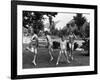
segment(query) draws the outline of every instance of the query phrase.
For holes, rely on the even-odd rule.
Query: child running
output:
[[[37,54],[38,42],[38,37],[36,33],[37,32],[33,32],[33,35],[31,39],[31,43],[29,45],[31,46],[26,48],[26,49],[32,52],[33,54],[34,52],[34,58],[32,62],[36,67],[36,58]]]
[[[67,42],[64,38],[64,36],[61,37],[60,46],[60,50],[57,61],[56,65],[58,65],[61,55],[61,54],[65,53],[64,54],[67,59],[67,62],[70,63],[70,61],[68,59],[68,55],[66,50],[66,46]]]

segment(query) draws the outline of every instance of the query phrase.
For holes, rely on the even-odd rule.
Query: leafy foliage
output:
[[[33,29],[33,31],[37,31],[35,32],[39,33],[39,31],[44,29],[43,21],[44,19],[43,15],[47,15],[49,17],[50,25],[52,21],[52,16],[54,16],[54,18],[57,13],[55,12],[46,12],[32,11],[23,11],[23,27],[24,27],[30,30],[29,26],[30,27],[32,27],[32,30],[31,31],[28,32],[32,32]]]
[[[84,16],[83,18],[81,13],[77,13],[77,14],[78,15],[74,16],[75,23],[77,26],[79,30],[80,28],[86,21],[85,17]]]
[[[77,26],[78,30],[74,31],[75,34],[80,36],[81,37],[85,39],[85,38],[90,36],[89,35],[90,29],[89,31],[90,27],[90,26],[85,17],[83,17],[81,13],[77,13],[77,15],[73,17],[75,21],[75,23]]]

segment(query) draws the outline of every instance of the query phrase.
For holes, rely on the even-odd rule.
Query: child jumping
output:
[[[53,58],[52,53],[53,51],[53,47],[52,49],[53,45],[51,37],[48,32],[45,32],[45,34],[47,41],[47,45],[51,59],[50,59],[52,62]]]
[[[67,42],[64,38],[64,36],[61,37],[60,46],[60,50],[57,61],[56,65],[58,65],[61,55],[61,54],[65,53],[64,54],[66,58],[68,63],[70,63],[70,61],[68,59],[68,55],[66,50],[66,46]]]

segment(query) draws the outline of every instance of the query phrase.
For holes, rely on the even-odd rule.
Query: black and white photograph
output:
[[[90,54],[89,50],[90,34],[89,36],[90,28],[90,16],[89,14],[81,13],[71,13],[67,12],[63,13],[59,12],[48,12],[30,11],[23,11],[23,27],[22,25],[23,33],[23,44],[22,42],[23,48],[23,54],[22,58],[23,64],[23,69],[32,68],[39,68],[58,67],[62,67],[81,66],[87,66],[90,64],[89,61],[90,56],[88,55]]]
[[[22,1],[21,3],[20,1],[15,3],[13,1],[12,6],[16,8],[12,8],[12,15],[13,13],[12,22],[12,26],[17,26],[14,28],[12,27],[13,32],[12,33],[13,41],[12,43],[15,48],[11,47],[13,48],[12,52],[15,52],[15,54],[12,54],[12,68],[13,66],[12,72],[12,76],[14,76],[13,73],[19,78],[24,78],[31,77],[35,78],[34,77],[38,78],[39,76],[37,75],[40,75],[40,77],[49,77],[56,76],[75,75],[76,72],[76,75],[93,74],[91,73],[96,74],[97,70],[96,65],[97,67],[96,59],[97,55],[96,46],[96,38],[97,40],[96,33],[97,25],[96,20],[97,22],[96,10],[97,10],[96,6],[88,5],[84,5],[64,4],[56,3],[28,2],[29,3]]]

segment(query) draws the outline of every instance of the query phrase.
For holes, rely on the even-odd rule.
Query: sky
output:
[[[73,19],[74,18],[72,17],[77,15],[74,13],[58,13],[54,18],[53,16],[53,21],[56,22],[58,22],[55,27],[59,29],[62,29],[69,21]],[[47,16],[45,14],[44,17],[45,18],[44,23],[45,27],[48,27],[49,25],[49,20]],[[90,17],[89,19],[89,14],[83,14],[83,16],[87,19],[88,23],[89,21]]]

